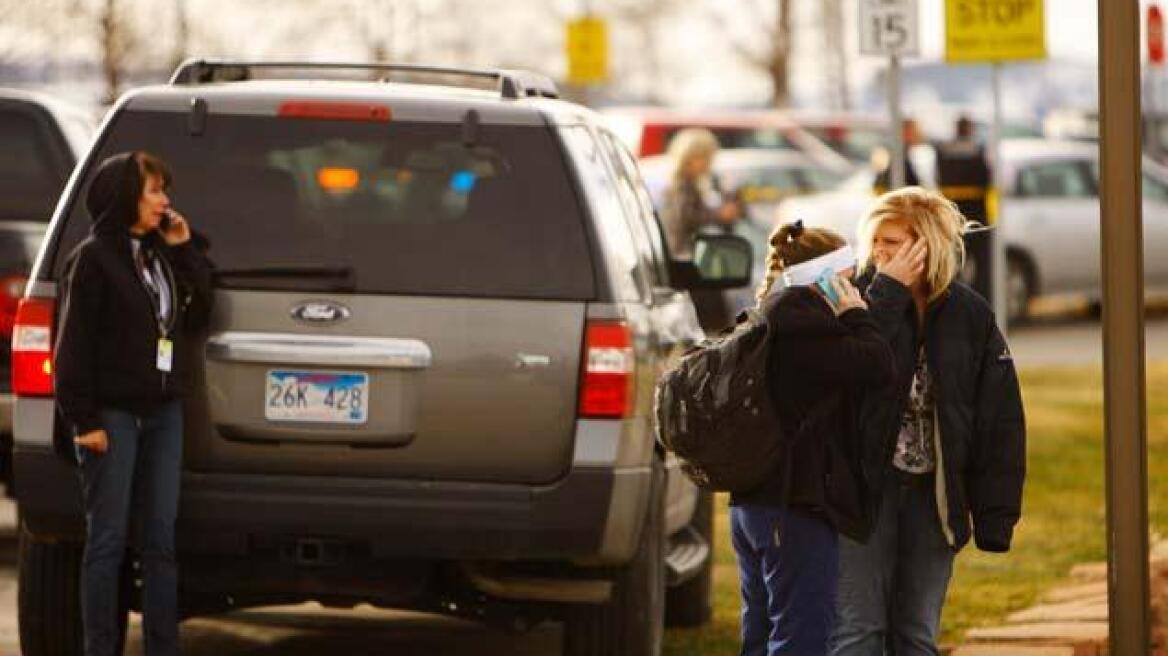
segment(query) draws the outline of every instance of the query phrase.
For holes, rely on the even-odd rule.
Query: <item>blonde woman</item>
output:
[[[895,354],[897,376],[884,395],[866,402],[861,413],[865,434],[864,476],[873,493],[869,501],[875,528],[866,544],[844,537],[840,546],[839,618],[833,644],[833,656],[879,656],[888,645],[897,656],[936,655],[938,627],[955,555],[972,538],[982,551],[1007,552],[1020,514],[1025,465],[1025,426],[1019,386],[1011,354],[986,301],[956,279],[964,258],[963,233],[967,223],[951,201],[916,186],[881,195],[860,223],[859,258],[866,271],[860,282],[873,316]]]
[[[704,128],[689,128],[679,131],[670,142],[668,153],[672,166],[672,175],[665,193],[661,217],[670,251],[676,259],[689,259],[692,255],[693,242],[698,230],[705,225],[729,225],[741,217],[742,211],[738,204],[723,199],[720,187],[712,171],[713,160],[720,146],[714,134]]]
[[[720,225],[728,228],[742,216],[742,208],[736,203],[725,199],[712,167],[719,145],[715,135],[708,130],[700,128],[690,128],[679,131],[670,141],[669,154],[673,169],[661,209],[661,219],[668,247],[673,258],[681,260],[692,260],[694,240],[699,230],[705,225]],[[719,331],[734,320],[728,303],[719,290],[694,290],[691,294],[700,323],[705,330],[713,332]]]
[[[782,226],[771,236],[768,275],[759,292],[760,307],[775,327],[768,381],[786,440],[785,449],[772,477],[756,490],[731,497],[731,538],[741,572],[743,656],[819,655],[826,654],[836,611],[839,532],[862,540],[870,529],[865,523],[863,483],[859,473],[858,400],[866,393],[884,388],[893,377],[892,354],[850,278],[855,272],[855,256],[839,234],[794,223]],[[816,284],[825,274],[831,274],[826,289]]]

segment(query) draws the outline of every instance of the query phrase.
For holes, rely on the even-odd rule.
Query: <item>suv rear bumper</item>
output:
[[[561,559],[595,562],[618,562],[630,554],[638,536],[651,475],[648,467],[619,468],[575,465],[560,481],[544,486],[339,478],[184,473],[177,539],[180,553],[243,557],[280,548],[289,541],[311,538],[334,539],[374,558],[400,558],[500,560]],[[15,452],[17,487],[24,520],[30,531],[39,536],[81,540],[84,533],[79,485],[75,470],[48,450],[18,444]]]

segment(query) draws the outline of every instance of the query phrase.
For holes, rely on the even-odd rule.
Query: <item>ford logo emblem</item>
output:
[[[343,305],[329,301],[309,301],[298,305],[293,308],[291,313],[293,318],[301,321],[315,323],[330,323],[348,319],[351,315],[351,311]]]

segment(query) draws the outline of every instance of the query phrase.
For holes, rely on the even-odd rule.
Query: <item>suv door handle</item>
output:
[[[225,332],[208,337],[206,352],[208,358],[222,361],[325,366],[352,366],[400,369],[422,369],[431,366],[432,353],[428,345],[417,339],[356,337],[247,332]]]

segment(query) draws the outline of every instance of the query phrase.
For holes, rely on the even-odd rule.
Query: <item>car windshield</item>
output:
[[[173,203],[212,243],[211,257],[222,272],[220,285],[252,289],[343,289],[359,293],[480,296],[549,299],[588,299],[594,295],[594,284],[581,210],[555,137],[546,127],[481,124],[472,143],[465,142],[461,124],[406,122],[372,122],[228,115],[213,115],[203,135],[191,136],[184,113],[130,111],[118,116],[97,157],[136,148],[158,154],[174,171]],[[66,241],[79,241],[90,224],[79,202],[74,201]],[[347,275],[321,275],[313,267]]]
[[[47,222],[52,213],[68,172],[54,162],[52,146],[44,129],[29,112],[0,108],[0,142],[4,147],[4,157],[0,159],[0,220]]]
[[[820,192],[836,187],[844,179],[841,175],[814,167],[794,165],[778,166],[754,166],[718,172],[724,185],[735,192],[742,201],[748,203],[775,203],[786,197]]]
[[[715,127],[703,126],[715,135],[721,147],[729,149],[738,148],[756,148],[797,149],[791,140],[779,128],[742,127]],[[664,143],[668,144],[676,134],[688,126],[671,126],[665,129]]]

